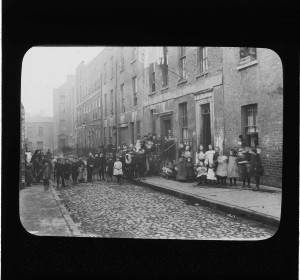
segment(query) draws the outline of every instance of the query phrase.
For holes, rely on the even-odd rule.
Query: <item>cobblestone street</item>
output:
[[[100,182],[98,183],[89,183],[81,184],[63,189],[59,189],[59,194],[64,201],[69,213],[81,232],[86,236],[118,237],[177,239],[265,239],[275,234],[275,230],[263,226],[257,223],[239,219],[216,212],[212,210],[169,195],[154,191],[150,189],[129,184],[106,183]]]

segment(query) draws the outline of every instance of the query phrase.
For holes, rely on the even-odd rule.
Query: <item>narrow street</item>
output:
[[[86,236],[95,236],[119,238],[127,238],[182,239],[230,239],[234,240],[241,239],[254,240],[259,240],[268,238],[275,234],[276,230],[257,223],[232,217],[195,204],[182,199],[147,188],[125,183],[121,185],[114,183],[95,182],[93,183],[86,183],[57,190],[58,195],[63,201],[70,215],[81,233]]]

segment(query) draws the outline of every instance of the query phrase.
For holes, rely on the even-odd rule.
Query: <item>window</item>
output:
[[[114,103],[113,96],[113,90],[110,91],[110,95],[111,109],[111,116],[113,116],[114,112],[114,108],[113,107]]]
[[[135,77],[133,78],[132,79],[133,95],[133,101],[134,107],[137,106],[137,77]]]
[[[124,47],[121,47],[121,63],[120,68],[123,69],[124,69]]]
[[[107,115],[107,96],[105,93],[104,98],[104,108],[105,118]]]
[[[256,48],[242,47],[240,49],[240,62],[249,62],[255,60],[256,60]]]
[[[208,70],[207,53],[207,47],[199,47],[198,50],[198,59],[199,73],[202,73],[207,71]]]
[[[179,80],[183,80],[186,79],[186,47],[179,47],[179,76],[182,78]]]
[[[122,106],[121,111],[123,114],[125,111],[125,105],[124,90],[124,83],[120,85],[121,97],[121,108]]]
[[[63,133],[65,132],[65,120],[60,120],[60,132]]]
[[[59,111],[60,113],[64,113],[65,111],[65,103],[60,103],[59,106]]]
[[[104,78],[103,79],[105,85],[106,83],[106,75],[107,77],[106,68],[106,63],[104,63]]]
[[[136,124],[137,125],[136,130],[138,136],[140,133],[140,121],[137,121]]]
[[[114,70],[113,63],[113,57],[110,58],[111,66],[111,73],[110,77],[112,80],[113,76],[113,68]]]
[[[37,141],[37,149],[39,150],[43,150],[43,141]]]
[[[104,144],[105,146],[107,142],[106,139],[107,139],[106,136],[106,127],[104,127],[104,133],[103,131],[104,135]]]
[[[43,136],[44,134],[43,127],[40,127],[39,125],[38,130],[38,136]]]
[[[101,108],[101,102],[100,104],[101,100],[99,96],[98,105],[98,113],[99,119],[101,115],[101,110],[100,112]]]
[[[149,69],[149,79],[150,89],[150,93],[155,92],[155,74],[154,63],[151,63]]]
[[[109,130],[109,142],[112,143],[112,128],[110,125]]]
[[[152,133],[156,133],[156,122],[155,115],[153,115],[157,112],[155,111],[157,110],[153,109],[150,111],[151,117],[152,129]]]
[[[32,137],[33,134],[32,127],[27,127],[27,137]]]
[[[136,60],[136,55],[137,49],[138,48],[134,47],[132,49],[132,62]]]
[[[259,144],[258,141],[258,136],[257,117],[257,104],[253,104],[251,105],[243,106],[242,109],[243,123],[244,129],[243,133],[245,136],[246,141],[248,146],[255,147]]]
[[[163,58],[164,60],[162,66],[161,64],[162,70],[162,79],[163,83],[162,87],[164,88],[168,86],[168,52],[167,47],[163,47]]]
[[[187,103],[185,102],[186,103],[179,104],[180,118],[181,133],[182,141],[184,144],[188,139],[188,127],[187,110]]]

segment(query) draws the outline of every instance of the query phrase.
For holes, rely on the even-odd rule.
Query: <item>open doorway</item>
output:
[[[212,144],[211,137],[211,121],[210,104],[208,103],[201,105],[201,117],[202,121],[201,128],[201,142],[204,146],[205,149],[208,149],[208,145],[211,144]]]

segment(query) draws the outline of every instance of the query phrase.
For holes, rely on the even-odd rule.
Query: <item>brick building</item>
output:
[[[241,133],[252,146],[258,146],[262,152],[262,160],[266,170],[261,183],[281,187],[281,173],[282,113],[283,107],[282,84],[282,67],[280,59],[273,51],[266,49],[214,47],[161,47],[162,59],[160,64],[156,62],[145,65],[141,57],[142,49],[135,47],[107,47],[94,59],[86,65],[82,62],[76,70],[77,130],[78,142],[81,147],[95,148],[100,144],[112,143],[118,145],[124,142],[128,144],[135,142],[139,133],[143,135],[153,131],[165,137],[171,132],[178,142],[191,143],[194,154],[199,144],[203,144],[206,150],[210,143],[225,151],[238,146],[238,137]]]
[[[43,150],[45,153],[49,149],[53,149],[54,145],[53,136],[53,118],[51,117],[26,117],[25,115],[25,134],[27,147],[33,151],[33,152],[37,149]]]
[[[54,149],[60,151],[61,151],[62,147],[68,146],[73,148],[76,146],[75,133],[75,85],[75,75],[68,75],[67,80],[62,86],[56,89],[53,89],[53,116],[54,143]]]

